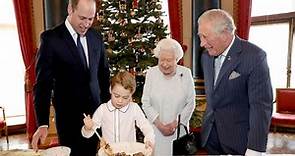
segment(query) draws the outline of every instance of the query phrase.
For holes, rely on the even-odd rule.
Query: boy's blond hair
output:
[[[127,71],[120,71],[112,78],[110,84],[112,89],[116,84],[118,84],[122,85],[125,89],[130,90],[131,93],[133,94],[135,92],[136,88],[136,83],[135,78],[132,74]]]

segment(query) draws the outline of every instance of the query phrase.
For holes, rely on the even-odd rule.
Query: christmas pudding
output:
[[[58,147],[53,147],[45,150],[45,151],[42,152],[42,156],[70,156],[71,149],[69,147],[63,146],[56,146]]]
[[[145,144],[136,142],[120,142],[118,143],[114,143],[106,144],[100,148],[97,154],[99,156],[151,156],[152,154],[152,149],[148,148],[145,148]]]

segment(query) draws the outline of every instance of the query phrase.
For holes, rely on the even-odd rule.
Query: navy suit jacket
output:
[[[110,74],[109,67],[105,55],[104,44],[101,36],[94,29],[90,28],[86,34],[88,48],[89,62],[89,68],[84,67],[80,58],[76,44],[64,23],[62,24],[50,30],[43,32],[40,37],[40,46],[37,54],[36,67],[36,83],[34,86],[34,103],[38,126],[49,124],[49,111],[51,97],[55,111],[55,118],[58,134],[62,142],[63,138],[60,137],[65,135],[64,139],[70,138],[75,135],[81,135],[80,131],[83,125],[83,113],[90,114],[92,115],[98,106],[102,103],[108,101],[110,97],[109,90],[109,78]]]
[[[206,144],[214,121],[215,122],[219,139],[221,144],[238,152],[244,154],[247,148],[258,151],[265,151],[266,149],[267,140],[272,112],[272,105],[273,95],[269,73],[269,69],[267,64],[266,53],[258,47],[236,36],[234,42],[225,59],[214,87],[214,57],[210,56],[205,51],[202,55],[202,65],[204,73],[205,88],[207,103],[207,107],[204,115],[202,127],[202,143],[204,147]]]

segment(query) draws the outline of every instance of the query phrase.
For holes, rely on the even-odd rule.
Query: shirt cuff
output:
[[[95,133],[94,130],[86,130],[84,125],[81,129],[82,136],[86,138],[89,138]]]
[[[48,128],[48,125],[42,125],[40,126],[38,127],[40,128]]]
[[[246,156],[266,156],[266,153],[264,152],[255,151],[250,149],[247,149],[245,155]]]

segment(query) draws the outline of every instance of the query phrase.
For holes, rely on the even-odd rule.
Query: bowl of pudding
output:
[[[42,152],[42,156],[70,156],[71,149],[69,147],[63,146],[57,146],[55,147],[49,148],[43,151]]]
[[[117,143],[110,143],[105,145],[100,148],[97,154],[99,156],[137,156],[151,156],[152,154],[152,150],[151,148],[147,148],[146,149],[145,144],[137,142],[119,142]]]

